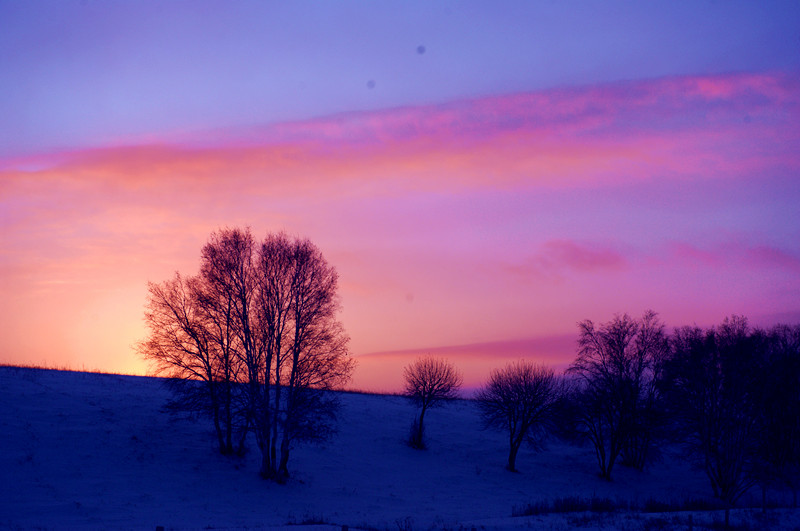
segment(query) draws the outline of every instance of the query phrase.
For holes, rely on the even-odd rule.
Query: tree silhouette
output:
[[[647,311],[639,321],[627,315],[617,316],[611,321],[597,326],[589,319],[579,324],[578,356],[567,372],[576,378],[576,386],[571,394],[573,403],[574,434],[592,442],[602,477],[610,481],[614,464],[621,455],[627,456],[630,464],[642,469],[653,449],[653,433],[658,421],[659,399],[658,384],[664,359],[668,351],[668,344],[663,325],[653,311]]]
[[[230,454],[234,452],[233,436],[235,431],[244,432],[245,422],[234,404],[235,384],[238,378],[239,365],[230,350],[230,327],[226,332],[220,329],[218,316],[209,308],[207,287],[200,277],[184,277],[176,273],[174,278],[159,284],[149,283],[145,319],[150,332],[149,338],[138,345],[139,352],[153,364],[155,373],[167,377],[174,398],[168,404],[171,411],[208,414],[213,420],[221,454]]]
[[[797,494],[800,487],[800,326],[777,325],[766,333],[765,357],[760,375],[758,431],[759,436],[758,449],[758,475],[764,489],[769,482],[781,483],[790,488],[793,494],[793,507],[797,508]]]
[[[443,402],[457,397],[463,380],[461,375],[454,366],[444,359],[427,356],[418,359],[404,368],[405,395],[413,400],[420,408],[420,414],[413,422],[409,442],[411,446],[420,449],[425,448],[424,437],[424,417],[427,410],[437,406]]]
[[[672,337],[672,354],[666,366],[669,384],[670,402],[684,431],[684,437],[689,449],[701,464],[710,481],[714,494],[725,503],[725,519],[728,526],[730,508],[754,483],[752,472],[758,444],[758,415],[759,387],[766,384],[757,380],[758,360],[762,355],[744,317],[734,316],[726,319],[719,327],[703,330],[697,327],[683,327],[676,330]]]
[[[509,439],[509,450],[507,469],[516,472],[516,457],[522,442],[526,440],[538,449],[547,431],[551,427],[555,408],[561,396],[562,387],[552,369],[522,360],[508,365],[502,369],[492,371],[488,382],[478,390],[475,399],[482,416],[485,427],[507,431]]]
[[[323,439],[332,432],[337,406],[336,398],[327,391],[348,379],[354,365],[347,348],[349,340],[337,318],[340,305],[337,294],[338,274],[309,240],[293,238],[281,233],[269,235],[258,245],[249,229],[233,228],[213,233],[202,250],[200,274],[186,281],[180,275],[162,285],[151,284],[146,318],[151,336],[139,347],[143,355],[154,363],[156,372],[174,377],[182,389],[192,389],[196,379],[204,383],[203,396],[213,414],[221,447],[226,454],[232,450],[233,432],[242,440],[247,430],[253,430],[261,455],[260,476],[282,481],[289,477],[288,462],[293,442]]]

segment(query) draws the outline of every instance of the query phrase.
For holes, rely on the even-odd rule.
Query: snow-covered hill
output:
[[[290,460],[291,479],[285,486],[261,480],[257,475],[259,454],[254,447],[244,458],[226,458],[215,452],[213,433],[208,422],[173,418],[161,409],[168,396],[160,380],[152,378],[0,367],[0,527],[17,528],[179,529],[307,527],[317,529],[363,528],[368,529],[487,529],[522,528],[567,529],[577,525],[612,528],[670,527],[687,522],[688,513],[595,515],[591,513],[512,517],[513,508],[569,496],[598,497],[642,503],[649,499],[668,501],[708,497],[710,489],[702,472],[692,470],[680,455],[669,453],[664,461],[641,473],[620,466],[614,470],[614,482],[608,483],[598,478],[592,450],[554,442],[542,453],[523,450],[518,458],[519,474],[505,471],[506,443],[503,434],[481,430],[477,414],[470,401],[456,401],[425,416],[429,449],[419,452],[403,444],[415,409],[402,397],[344,393],[338,434],[324,446],[299,446]],[[773,510],[763,520],[755,510],[738,510],[734,520],[757,519],[758,525],[800,526],[797,511]],[[712,513],[694,513],[694,526],[722,516]]]

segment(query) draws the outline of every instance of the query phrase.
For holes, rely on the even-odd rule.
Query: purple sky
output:
[[[0,312],[0,362],[39,363],[135,372],[146,370],[130,346],[143,336],[142,316],[147,282],[196,272],[201,247],[212,230],[228,225],[249,225],[257,235],[280,229],[311,238],[340,272],[344,322],[361,365],[354,385],[389,390],[399,385],[397,368],[419,352],[443,353],[465,369],[468,383],[479,381],[497,364],[523,355],[560,365],[572,360],[577,321],[655,309],[669,325],[714,324],[730,313],[747,314],[756,325],[800,320],[800,8],[799,2],[529,2],[495,4],[488,2],[0,2],[0,284],[6,302]]]

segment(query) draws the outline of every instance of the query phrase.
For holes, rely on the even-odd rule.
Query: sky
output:
[[[312,239],[339,274],[343,321],[359,364],[352,386],[372,390],[399,390],[403,365],[423,353],[446,357],[464,372],[466,385],[478,385],[492,369],[522,357],[564,368],[574,357],[578,322],[654,310],[669,327],[691,324],[710,326],[735,313],[760,326],[800,321],[800,2],[680,2],[576,1],[490,2],[48,1],[0,3],[0,362],[143,374],[149,369],[132,347],[146,335],[143,318],[148,283],[197,272],[201,247],[219,227],[249,226],[257,237],[279,230]]]

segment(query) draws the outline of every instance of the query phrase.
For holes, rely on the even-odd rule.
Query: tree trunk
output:
[[[611,482],[611,475],[614,462],[613,456],[609,456],[606,461],[604,454],[604,458],[601,464],[601,478],[607,481]]]
[[[271,459],[273,463],[277,463],[277,446],[279,425],[280,415],[281,385],[277,383],[275,385],[275,391],[274,408],[272,422],[272,438],[270,452]],[[276,379],[280,377],[280,373],[276,370]]]
[[[516,472],[515,463],[517,455],[519,449],[519,445],[516,445],[512,442],[510,449],[508,458],[507,469],[512,472]]]
[[[258,475],[265,479],[271,479],[275,476],[275,472],[272,468],[272,463],[270,462],[268,449],[262,447],[261,454],[261,467],[258,472]]]
[[[610,453],[606,466],[606,469],[604,473],[603,478],[608,481],[611,481],[612,470],[619,452],[614,453]]]
[[[257,396],[257,393],[264,392],[263,402],[263,410],[257,406],[253,406],[251,413],[253,420],[253,429],[261,455],[261,462],[259,474],[263,479],[271,479],[274,475],[274,466],[275,460],[271,457],[270,450],[272,445],[271,430],[271,424],[269,396],[269,387],[259,389],[255,387],[251,390],[253,396]]]
[[[249,429],[250,428],[246,427],[241,430],[241,434],[239,435],[239,439],[236,445],[236,454],[240,456],[244,455],[245,449],[246,439]]]
[[[226,381],[225,409],[226,423],[226,450],[227,454],[233,454],[233,442],[232,438],[233,424],[232,411],[231,407],[232,397],[230,381]]]
[[[270,436],[270,428],[269,424],[263,425],[259,422],[255,425],[255,432],[259,449],[261,453],[261,463],[259,471],[259,475],[264,479],[271,479],[274,475],[274,461],[270,457],[270,445],[271,441]]]
[[[214,411],[213,420],[218,440],[219,450],[222,455],[227,455],[224,437],[223,432],[220,421],[219,409],[214,403]]]
[[[418,422],[416,424],[416,428],[412,436],[411,445],[418,449],[425,449],[424,438],[424,428],[423,424],[424,416],[426,409],[424,405],[420,414]]]
[[[280,464],[278,468],[277,475],[278,481],[281,482],[285,481],[289,476],[288,468],[289,452],[290,451],[288,438],[285,434],[281,444],[281,453]]]

